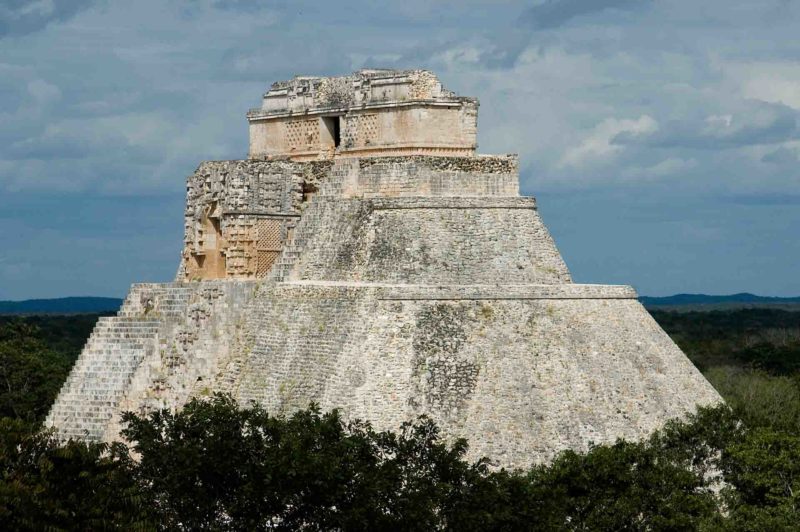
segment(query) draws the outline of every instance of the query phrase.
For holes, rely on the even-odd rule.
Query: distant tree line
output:
[[[75,334],[52,333],[65,325],[53,316],[33,323],[30,318],[0,321],[0,521],[1,530],[420,530],[797,530],[800,519],[800,381],[789,353],[765,365],[761,358],[747,359],[743,352],[760,343],[794,349],[791,336],[800,314],[771,316],[756,314],[711,313],[653,314],[724,395],[729,406],[705,409],[683,421],[673,421],[646,441],[597,446],[585,453],[563,452],[551,463],[519,471],[496,470],[484,461],[470,462],[465,457],[468,441],[444,442],[432,421],[422,418],[395,433],[374,431],[367,423],[344,421],[336,412],[322,413],[314,408],[277,418],[255,405],[238,405],[228,395],[193,401],[178,413],[162,411],[143,416],[126,414],[125,444],[61,443],[38,428],[94,321],[73,322]]]
[[[728,404],[747,425],[755,427],[767,426],[791,433],[800,434],[800,312],[761,308],[728,311],[694,312],[652,311],[652,315],[677,343],[720,393]]]
[[[794,375],[800,368],[800,312],[765,308],[754,308],[728,311],[691,312],[651,311],[653,316],[687,354],[701,371],[722,366],[761,370],[776,375]]]

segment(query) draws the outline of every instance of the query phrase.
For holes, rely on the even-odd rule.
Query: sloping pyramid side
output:
[[[266,279],[135,285],[119,317],[100,323],[53,408],[47,422],[66,436],[108,440],[118,437],[120,412],[164,407],[177,408],[192,397],[228,391],[244,403],[255,399],[273,413],[288,412],[314,402],[372,422],[379,429],[393,429],[422,413],[434,418],[448,437],[467,437],[472,458],[487,456],[498,465],[516,468],[551,459],[560,449],[586,449],[589,444],[644,437],[669,419],[722,399],[642,307],[630,286],[575,285],[532,200],[518,196],[514,159],[469,157],[454,159],[434,157],[336,161],[313,200],[305,204],[292,238]],[[240,162],[243,183],[247,185],[251,162]]]
[[[404,421],[425,413],[439,423],[446,435],[468,438],[472,458],[487,456],[503,467],[520,467],[549,460],[561,449],[586,449],[590,444],[642,438],[671,418],[682,416],[696,407],[721,401],[717,393],[643,308],[630,287],[574,284],[530,198],[321,198],[315,201],[303,231],[310,235],[305,249],[294,262],[285,282],[264,285],[248,307],[245,348],[225,375],[231,392],[243,402],[258,401],[274,412],[289,412],[315,401],[325,408],[340,408],[349,416],[367,419],[380,429],[396,429]]]

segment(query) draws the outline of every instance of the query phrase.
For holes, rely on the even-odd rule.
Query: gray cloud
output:
[[[761,161],[767,163],[771,163],[779,165],[795,165],[800,162],[800,149],[782,146],[775,150],[770,152],[761,157]]]
[[[16,0],[0,8],[0,35],[16,35],[2,41],[0,80],[0,216],[18,230],[6,231],[5,249],[30,271],[13,283],[11,272],[0,270],[0,289],[16,296],[52,295],[64,289],[97,294],[121,293],[131,280],[166,280],[173,274],[180,241],[184,178],[204,159],[244,158],[247,148],[246,110],[259,104],[264,89],[273,81],[297,74],[341,74],[365,66],[424,67],[436,71],[449,89],[481,99],[479,136],[480,152],[519,152],[522,165],[522,191],[540,196],[543,213],[578,280],[635,283],[645,293],[683,290],[752,291],[779,293],[797,280],[790,266],[800,260],[800,243],[790,229],[800,224],[797,206],[779,198],[799,198],[797,122],[799,73],[795,35],[800,13],[800,2],[727,0],[654,2],[575,1],[473,0],[417,0],[381,5],[369,1],[141,0],[137,2],[104,2],[104,9],[87,9],[92,2],[48,0],[22,3]],[[714,233],[716,248],[707,252],[707,236]],[[83,9],[75,23],[51,23],[64,20]],[[102,236],[91,233],[95,225],[109,229]],[[771,264],[756,264],[760,257],[776,257]],[[765,233],[785,244],[771,247]],[[84,241],[91,252],[72,245]],[[157,246],[146,235],[159,235]],[[758,223],[758,232],[743,223]],[[89,255],[105,262],[86,262]]]
[[[787,206],[800,205],[800,194],[782,193],[774,193],[770,194],[729,195],[722,195],[720,199],[736,204],[744,205],[765,206],[774,206],[783,205]]]
[[[632,134],[624,131],[612,139],[612,143],[617,145],[640,144],[662,148],[721,149],[779,143],[798,138],[798,112],[787,105],[755,101],[748,101],[745,108],[735,113],[723,115],[714,115],[688,120],[673,120],[662,125],[657,131],[648,135]]]
[[[610,9],[625,9],[635,7],[646,2],[646,0],[547,0],[542,3],[527,10],[520,18],[521,22],[536,29],[552,29],[563,25],[575,18]]]
[[[0,38],[11,35],[23,35],[41,30],[51,23],[64,21],[95,4],[96,0],[4,0],[0,7]]]
[[[90,158],[97,160],[98,155],[102,153],[110,154],[122,161],[126,160],[140,164],[154,164],[163,159],[164,153],[155,146],[137,145],[132,143],[118,132],[108,131],[102,134],[93,133],[89,131],[61,129],[53,131],[48,129],[42,135],[21,140],[13,143],[3,150],[6,160],[16,161],[25,160],[57,160],[63,165],[65,160]]]
[[[270,2],[266,2],[262,0],[211,0],[211,4],[218,9],[236,11],[242,11],[250,13],[259,11],[267,7],[271,8],[280,7],[285,7],[288,2],[273,0]]]
[[[72,135],[62,135],[30,138],[15,142],[5,150],[6,160],[35,159],[64,159],[83,158],[89,155],[96,153],[90,143],[85,139]]]

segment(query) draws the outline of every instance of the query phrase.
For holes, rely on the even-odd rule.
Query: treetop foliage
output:
[[[315,406],[287,417],[272,416],[256,405],[241,408],[230,396],[218,395],[206,400],[194,400],[179,412],[159,411],[143,416],[127,413],[125,435],[131,446],[68,442],[62,445],[47,433],[32,433],[22,421],[3,420],[0,445],[0,527],[11,530],[89,530],[114,528],[148,530],[737,530],[748,529],[792,530],[799,517],[795,493],[800,492],[800,439],[768,428],[747,429],[726,406],[701,410],[686,421],[673,421],[646,441],[593,447],[587,453],[563,452],[550,464],[514,471],[492,469],[483,459],[473,463],[465,459],[465,441],[444,442],[435,424],[425,417],[405,425],[398,433],[375,431],[368,423],[344,420],[337,411],[322,413]]]

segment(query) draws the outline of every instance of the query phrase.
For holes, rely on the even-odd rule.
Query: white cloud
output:
[[[679,148],[712,150],[729,149],[740,149],[757,145],[774,144],[792,140],[798,136],[798,112],[783,104],[752,100],[740,101],[735,112],[727,114],[718,114],[706,116],[693,116],[666,122],[659,130],[647,135],[633,134],[626,132],[619,133],[613,142],[617,144],[628,145],[637,144],[665,148]]]
[[[728,61],[720,64],[726,83],[733,87],[738,89],[743,97],[787,105],[800,110],[800,64],[795,61]]]
[[[36,79],[28,82],[27,89],[28,94],[41,106],[48,105],[56,102],[61,99],[62,94],[60,90],[57,86],[40,79]]]
[[[577,146],[567,149],[559,162],[558,167],[582,167],[588,164],[606,162],[625,149],[620,145],[612,144],[612,140],[623,133],[635,137],[651,133],[658,129],[658,124],[655,119],[647,115],[642,115],[637,120],[625,119],[607,118],[597,125],[587,137]]]
[[[694,159],[669,158],[648,166],[631,166],[622,168],[621,173],[621,177],[629,181],[636,181],[655,180],[665,178],[679,178],[683,174],[696,168],[698,162]]]

